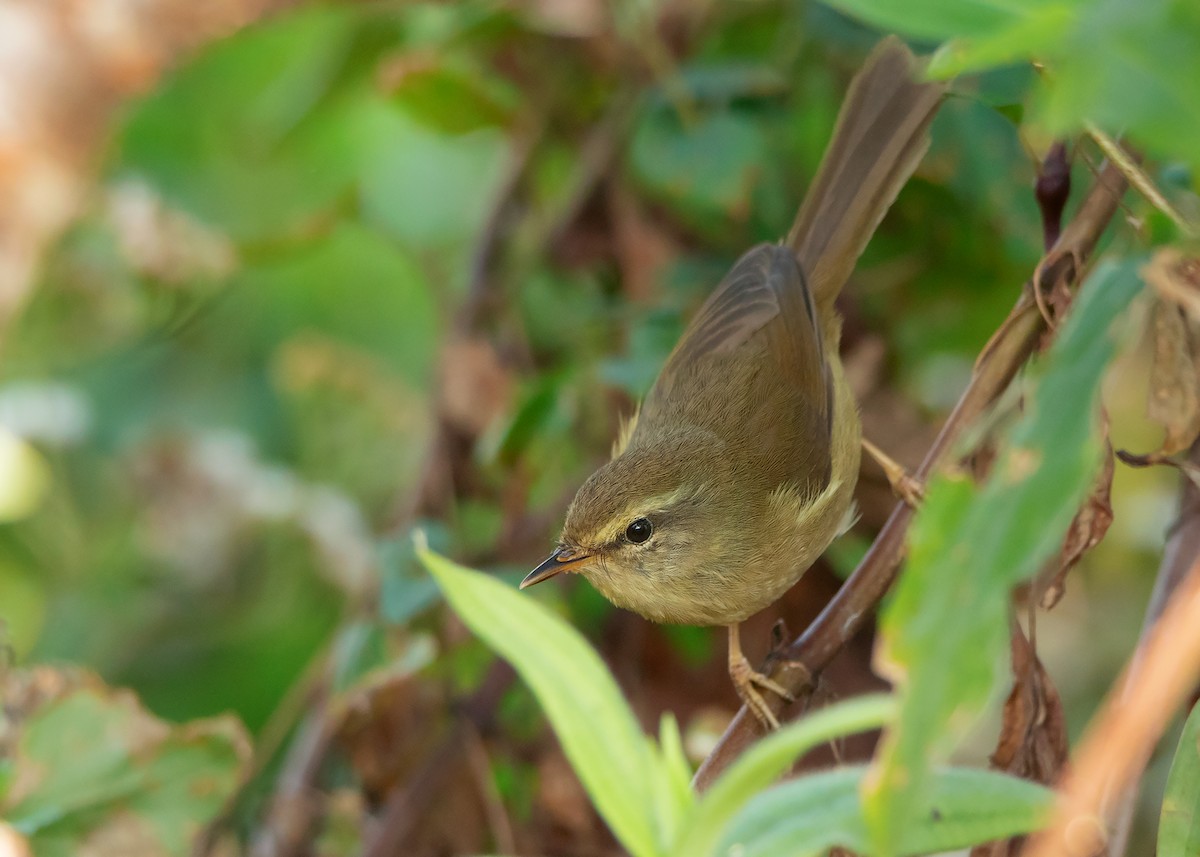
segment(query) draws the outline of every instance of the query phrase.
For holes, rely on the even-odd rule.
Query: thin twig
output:
[[[465,743],[466,756],[472,772],[481,801],[484,807],[496,851],[505,854],[515,854],[517,850],[516,842],[511,823],[493,777],[492,765],[483,738],[473,724],[466,722],[462,733]]]
[[[545,233],[534,242],[537,258],[541,258],[553,247],[559,243],[564,235],[574,224],[599,185],[611,169],[620,152],[620,143],[628,138],[628,128],[636,114],[640,99],[639,91],[628,89],[615,93],[604,114],[592,128],[578,149],[577,168],[572,185],[555,212]]]
[[[489,295],[490,272],[503,233],[510,220],[512,201],[529,166],[532,156],[543,136],[545,128],[545,116],[526,122],[524,129],[517,133],[505,170],[494,196],[494,201],[473,248],[469,265],[467,296],[460,309],[455,324],[459,331],[465,333],[475,332],[483,319]]]
[[[312,833],[324,815],[324,800],[315,786],[331,741],[335,724],[330,719],[328,694],[323,692],[297,729],[283,766],[268,815],[256,836],[251,851],[254,857],[294,857],[307,853]]]
[[[903,503],[897,505],[859,566],[819,616],[786,650],[785,657],[774,664],[769,676],[799,697],[807,694],[812,676],[824,669],[847,642],[863,627],[869,616],[890,587],[898,571],[913,510]],[[980,354],[972,378],[914,476],[925,483],[953,449],[961,435],[1006,388],[1036,347],[1045,325],[1032,294],[1032,283],[1027,283],[1013,310]],[[1087,259],[1116,211],[1127,184],[1120,170],[1108,163],[1059,240],[1038,266],[1046,283],[1074,284],[1080,276],[1079,266]],[[743,706],[694,778],[693,786],[701,792],[761,734],[757,719]],[[767,699],[778,714],[783,703],[772,695]]]
[[[304,671],[288,690],[269,718],[255,746],[250,763],[242,773],[237,788],[227,801],[221,813],[196,837],[192,852],[195,857],[206,857],[217,849],[221,836],[230,826],[237,810],[302,717],[306,722],[295,730],[297,735],[305,732],[314,712],[322,708],[328,695],[331,646],[327,646],[311,659]],[[288,795],[294,794],[287,773],[302,769],[295,757],[300,751],[311,752],[311,742],[294,739],[282,767],[285,773],[279,777],[271,811],[274,815],[276,800],[281,805],[292,802]],[[264,828],[269,831],[274,823],[268,822]]]
[[[1165,196],[1141,167],[1135,158],[1118,143],[1095,125],[1087,122],[1086,131],[1108,159],[1118,167],[1130,185],[1157,209],[1170,218],[1185,235],[1196,236],[1200,230],[1196,224],[1189,221]]]

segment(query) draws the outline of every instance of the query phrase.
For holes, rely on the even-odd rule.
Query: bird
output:
[[[568,507],[557,548],[520,583],[523,589],[564,572],[579,573],[614,604],[659,623],[728,627],[730,676],[740,698],[767,728],[780,725],[762,694],[771,691],[790,701],[788,690],[753,668],[741,649],[739,623],[779,599],[854,520],[853,498],[863,445],[859,413],[838,353],[842,321],[834,303],[874,231],[929,147],[929,128],[946,92],[945,84],[924,80],[922,64],[900,39],[890,35],[879,43],[850,83],[827,148],[787,236],[777,243],[761,243],[742,255],[691,320],[638,409],[622,426],[611,457],[584,482]]]

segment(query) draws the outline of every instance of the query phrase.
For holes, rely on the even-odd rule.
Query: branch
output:
[[[1200,556],[1200,487],[1185,473],[1181,473],[1181,490],[1177,518],[1170,528],[1154,587],[1147,609],[1138,649],[1130,665],[1130,671],[1135,679],[1141,668],[1139,655],[1143,654],[1169,602]],[[1144,755],[1127,777],[1127,782],[1111,784],[1108,790],[1112,808],[1108,815],[1112,832],[1109,853],[1116,856],[1124,853],[1130,830],[1140,778],[1144,772]],[[1200,439],[1192,445],[1187,459],[1192,465],[1200,466]],[[1127,681],[1125,697],[1131,692]]]
[[[1006,388],[1036,348],[1046,326],[1034,294],[1036,286],[1049,291],[1077,283],[1085,262],[1115,213],[1127,184],[1119,169],[1106,163],[1096,182],[1054,247],[1044,257],[1005,321],[983,349],[970,382],[915,474],[923,482],[940,466],[963,433]],[[812,677],[826,667],[845,644],[861,629],[893,582],[903,556],[907,530],[914,512],[908,505],[898,504],[855,571],[814,622],[787,648],[771,670],[770,677],[798,696],[811,692]],[[756,719],[743,705],[692,781],[697,791],[704,791],[726,767],[756,739],[761,730]],[[771,694],[767,700],[777,715],[783,702]]]
[[[1149,611],[1163,607],[1162,615],[1143,639],[1080,746],[1074,764],[1061,789],[1057,811],[1047,832],[1036,838],[1023,857],[1052,857],[1063,854],[1089,855],[1105,851],[1108,836],[1102,820],[1112,809],[1112,795],[1134,787],[1148,758],[1178,708],[1188,699],[1200,678],[1200,536],[1200,516],[1194,503],[1169,542]]]

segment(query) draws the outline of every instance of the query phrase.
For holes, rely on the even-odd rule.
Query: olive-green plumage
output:
[[[945,91],[940,84],[918,82],[916,61],[899,40],[888,38],[875,51],[850,87],[826,154],[785,242],[752,248],[735,265],[691,322],[618,446],[615,456],[583,484],[568,511],[559,550],[526,580],[531,584],[562,570],[579,571],[610,600],[655,621],[707,625],[736,623],[776,600],[811,565],[848,521],[859,464],[861,424],[838,357],[840,320],[833,303],[877,225],[927,149],[929,126]],[[651,525],[648,539],[628,526],[643,519]]]

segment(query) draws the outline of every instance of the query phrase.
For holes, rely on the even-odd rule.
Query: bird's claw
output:
[[[730,675],[735,688],[742,701],[754,714],[761,724],[771,730],[780,729],[780,722],[767,703],[759,689],[773,693],[789,703],[795,700],[794,695],[779,683],[752,668],[748,660],[744,656],[730,663]]]

